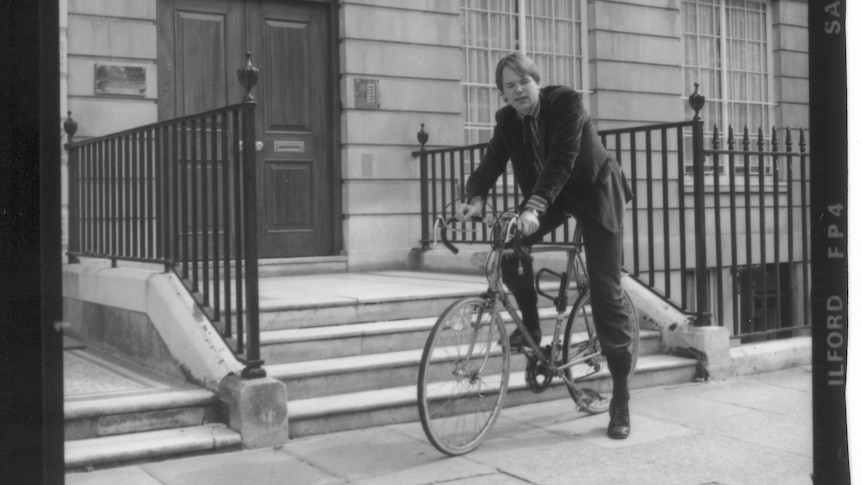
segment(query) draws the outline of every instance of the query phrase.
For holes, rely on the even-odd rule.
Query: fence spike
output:
[[[744,151],[748,151],[750,146],[750,139],[749,130],[747,125],[744,125],[743,142],[743,147]]]
[[[757,142],[758,151],[763,151],[764,145],[764,139],[763,130],[762,126],[758,128],[758,138],[756,144]]]
[[[423,150],[425,149],[425,145],[429,138],[429,134],[425,131],[424,127],[424,123],[421,123],[420,131],[417,134],[417,138],[420,144],[420,149]]]
[[[786,126],[785,141],[785,149],[788,153],[792,151],[792,135],[791,131],[788,126],[787,128]]]
[[[718,128],[716,124],[715,123],[713,129],[712,144],[712,148],[716,150],[720,148],[719,143],[720,143],[719,138],[719,132]]]
[[[800,152],[805,153],[806,149],[806,144],[804,132],[803,128],[799,128],[800,136],[800,140],[799,144],[800,148]]]
[[[733,149],[734,151],[735,140],[732,126],[728,125],[728,149],[732,151]]]
[[[779,142],[776,129],[773,125],[771,132],[772,142],[771,140],[772,147],[772,151],[778,151],[779,147]]]

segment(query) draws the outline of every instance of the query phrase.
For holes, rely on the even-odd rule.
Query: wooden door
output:
[[[278,0],[161,0],[159,6],[159,119],[169,119],[238,103],[244,94],[235,73],[244,64],[246,50],[252,52],[252,62],[260,71],[259,81],[252,92],[257,102],[256,132],[261,148],[257,153],[259,208],[259,257],[265,258],[332,255],[338,249],[335,241],[339,207],[334,201],[336,194],[332,104],[333,92],[331,61],[333,54],[330,20],[330,3]]]
[[[260,66],[260,77],[255,90],[258,102],[257,127],[259,140],[263,142],[263,148],[259,153],[259,168],[258,186],[262,195],[260,252],[264,256],[278,256],[287,248],[291,256],[332,255],[334,234],[332,115],[330,96],[330,39],[328,5],[314,2],[283,2],[270,0],[259,2],[249,2],[247,9],[247,33],[250,43],[249,47]]]

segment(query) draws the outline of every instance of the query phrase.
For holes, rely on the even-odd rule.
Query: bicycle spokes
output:
[[[465,453],[475,448],[486,435],[500,411],[508,384],[509,368],[509,352],[499,342],[505,330],[486,300],[477,297],[460,300],[449,307],[438,320],[430,334],[422,356],[418,389],[420,415],[426,435],[435,447],[446,454],[455,455]]]

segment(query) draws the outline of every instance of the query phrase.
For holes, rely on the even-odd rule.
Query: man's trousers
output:
[[[583,217],[578,221],[582,232],[585,249],[585,260],[588,274],[591,298],[591,305],[596,329],[604,355],[609,358],[629,356],[631,351],[630,345],[632,336],[629,327],[629,316],[624,304],[621,282],[623,247],[623,229],[616,233],[610,232],[599,223],[587,217]],[[520,261],[516,255],[505,259],[502,264],[503,281],[512,293],[522,313],[525,325],[529,328],[538,328],[537,295],[531,261]],[[533,234],[524,238],[523,243],[527,247],[541,241],[543,237],[564,223],[568,217],[565,212],[552,209],[541,216],[538,230]]]

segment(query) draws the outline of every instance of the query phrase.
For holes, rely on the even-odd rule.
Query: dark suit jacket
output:
[[[466,201],[478,196],[485,198],[505,168],[507,161],[511,159],[516,180],[524,197],[524,203],[534,195],[545,201],[549,209],[561,209],[579,218],[590,217],[615,234],[622,229],[625,206],[632,196],[630,188],[619,165],[605,149],[588,114],[584,110],[581,95],[568,87],[550,86],[540,90],[539,140],[544,158],[543,170],[538,174],[527,156],[523,135],[523,124],[514,108],[507,106],[497,111],[495,128],[486,153],[481,162],[466,184]]]

